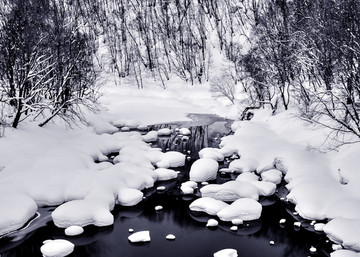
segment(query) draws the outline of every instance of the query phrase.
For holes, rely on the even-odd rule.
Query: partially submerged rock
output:
[[[216,179],[217,173],[219,166],[219,164],[215,160],[207,158],[204,158],[197,160],[192,164],[189,175],[191,180],[196,182],[200,182],[212,180]]]
[[[191,211],[204,212],[210,215],[216,215],[219,211],[228,206],[228,204],[220,200],[217,200],[213,198],[207,197],[201,197],[203,198],[199,198],[192,202],[189,207]]]
[[[44,257],[61,257],[66,256],[72,253],[74,249],[74,244],[66,240],[61,239],[58,239],[54,240],[47,240],[45,241],[43,246],[41,246],[40,250]]]
[[[216,214],[221,220],[226,221],[231,221],[235,219],[240,219],[245,221],[254,220],[260,218],[262,210],[262,207],[260,203],[252,199],[248,198],[241,198],[234,202],[229,206],[224,208]]]
[[[249,182],[235,181],[230,181],[220,185],[216,184],[212,184],[202,187],[200,191],[203,197],[211,197],[218,200],[227,201],[231,202],[239,199],[240,198],[250,198],[258,201],[259,193],[259,189],[255,186]]]
[[[150,232],[148,231],[139,231],[129,236],[128,239],[131,243],[134,243],[147,242],[151,241],[150,234]]]

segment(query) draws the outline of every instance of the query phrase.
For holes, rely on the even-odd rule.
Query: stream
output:
[[[193,115],[194,122],[152,125],[149,130],[157,130],[165,127],[174,128],[183,126],[190,128],[191,136],[184,138],[174,134],[160,137],[153,147],[160,147],[163,151],[174,150],[182,152],[188,156],[185,167],[174,169],[180,172],[177,179],[164,182],[157,182],[153,188],[144,191],[145,199],[134,207],[116,206],[113,212],[115,219],[113,226],[99,228],[94,226],[87,226],[83,234],[75,237],[68,237],[64,235],[64,230],[56,227],[51,220],[51,212],[56,207],[40,208],[41,217],[35,221],[22,231],[0,239],[0,257],[27,256],[42,256],[40,249],[43,241],[49,239],[66,239],[75,244],[75,251],[68,256],[95,257],[138,257],[142,256],[171,257],[211,257],[215,252],[227,248],[237,249],[238,256],[247,257],[295,257],[312,256],[321,257],[330,255],[332,243],[328,241],[324,233],[316,232],[311,228],[310,221],[301,220],[294,212],[294,206],[280,199],[287,194],[284,182],[279,185],[275,194],[270,197],[261,197],[260,202],[263,207],[262,215],[259,220],[245,222],[235,231],[230,230],[232,224],[228,222],[220,222],[216,228],[207,228],[206,223],[211,216],[190,211],[189,204],[200,195],[198,190],[192,195],[183,195],[180,190],[181,183],[189,179],[188,173],[191,165],[198,157],[198,151],[205,147],[217,147],[222,137],[231,133],[231,121],[208,115]],[[133,244],[128,241],[130,227],[135,231],[150,230],[151,242]],[[219,174],[215,182],[222,183],[233,179],[232,175],[225,175]],[[176,236],[176,240],[169,240],[165,238],[169,233]],[[302,227],[293,226],[296,220],[302,221]],[[159,186],[164,186],[166,190],[160,191],[155,189]],[[155,205],[164,207],[159,211],[155,211]],[[220,163],[220,167],[227,167],[227,162]],[[279,223],[280,219],[286,219],[285,225]],[[310,247],[315,247],[317,252],[310,252]]]

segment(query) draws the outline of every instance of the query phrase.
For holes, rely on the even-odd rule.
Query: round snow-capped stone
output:
[[[224,249],[222,250],[221,250],[213,254],[215,255],[212,256],[217,257],[236,257],[238,256],[237,251],[238,250],[232,249]]]
[[[163,128],[158,130],[158,135],[161,136],[168,136],[172,134],[172,130],[168,128]]]
[[[206,225],[208,227],[214,227],[218,226],[218,221],[214,219],[209,219]]]
[[[286,219],[280,219],[279,223],[282,224],[286,223]]]
[[[311,246],[310,251],[311,253],[315,253],[317,250],[315,247]]]
[[[314,229],[317,231],[323,231],[323,229],[325,225],[324,223],[318,223],[314,224]]]
[[[72,225],[74,226],[71,226],[65,229],[65,234],[68,236],[76,236],[81,234],[85,231],[84,230],[81,226]]]
[[[135,230],[131,228],[127,231],[129,231],[129,233],[133,233],[134,231]]]
[[[157,191],[163,191],[167,188],[164,186],[159,186],[158,188],[157,186]]]
[[[126,132],[130,131],[130,128],[128,127],[122,127],[121,130],[122,132]]]
[[[176,239],[175,235],[172,234],[168,234],[166,237],[167,240],[175,240]]]
[[[187,128],[180,128],[179,132],[181,135],[185,135],[186,136],[191,135],[191,131]]]
[[[274,245],[276,243],[274,241],[270,241],[269,243],[270,245]]]
[[[163,209],[163,207],[159,205],[154,208],[156,209],[154,210],[159,211]]]
[[[150,236],[150,232],[148,231],[141,231],[137,232],[133,234],[128,237],[128,240],[133,243],[144,242],[149,242],[151,240]]]
[[[61,239],[57,239],[55,240],[48,240],[44,241],[46,242],[40,249],[44,257],[61,257],[66,256],[72,253],[74,249],[74,244],[66,240]]]
[[[192,164],[189,175],[191,180],[196,182],[200,182],[212,180],[216,179],[217,173],[219,166],[218,162],[212,159],[207,158],[204,158],[197,160]]]
[[[231,226],[230,229],[232,231],[237,231],[238,230],[238,226]]]
[[[294,226],[297,227],[301,227],[301,222],[294,222]]]
[[[231,221],[233,225],[242,225],[243,224],[243,220],[241,219],[234,219]]]

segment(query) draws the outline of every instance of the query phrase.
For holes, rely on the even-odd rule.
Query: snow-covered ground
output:
[[[165,90],[151,85],[141,90],[123,85],[115,86],[110,84],[103,87],[101,101],[103,105],[101,112],[88,115],[90,126],[80,125],[69,128],[57,122],[41,128],[30,122],[23,123],[18,130],[6,129],[6,136],[0,139],[0,235],[6,234],[19,228],[35,214],[38,206],[51,205],[58,206],[52,216],[56,225],[65,228],[74,225],[85,226],[91,223],[102,227],[113,223],[111,211],[115,204],[133,205],[142,200],[142,189],[152,187],[156,180],[172,178],[177,175],[170,171],[154,170],[154,163],[163,168],[170,168],[182,163],[184,157],[173,154],[164,154],[150,147],[138,132],[119,132],[115,125],[122,125],[130,127],[175,121],[188,120],[187,113],[208,113],[236,119],[238,111],[236,106],[227,106],[222,101],[212,99],[207,85],[186,86],[179,82],[175,82]],[[312,146],[321,146],[327,135],[327,131],[314,129],[295,117],[291,111],[273,116],[265,109],[256,113],[252,121],[237,122],[233,124],[234,135],[223,138],[221,144],[223,151],[234,148],[246,163],[234,164],[248,167],[261,173],[275,168],[284,173],[290,192],[286,199],[296,204],[296,211],[304,218],[312,220],[329,220],[323,229],[331,239],[349,249],[360,251],[360,176],[358,170],[360,166],[359,144],[346,145],[333,152],[324,154],[314,150]],[[109,153],[119,152],[123,153],[115,165],[107,162]],[[335,256],[349,256],[347,251],[338,251]],[[209,174],[200,174],[203,178]],[[236,181],[240,184],[246,182]]]

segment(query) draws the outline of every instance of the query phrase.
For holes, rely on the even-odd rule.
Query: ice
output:
[[[168,136],[172,134],[172,130],[169,128],[161,128],[163,129],[159,129],[158,132],[158,136]]]
[[[189,207],[192,211],[204,212],[210,215],[216,215],[219,211],[228,206],[228,204],[220,200],[216,200],[216,199],[208,197],[201,197],[203,198],[199,198],[192,202]]]
[[[139,190],[132,188],[120,188],[118,192],[118,196],[117,201],[120,205],[125,206],[133,206],[139,203],[143,198],[143,192],[142,192]]]
[[[162,181],[169,180],[177,178],[178,174],[177,172],[171,169],[161,168],[156,168],[155,171],[157,175],[157,179],[158,181]]]
[[[229,169],[235,172],[252,172],[256,171],[257,167],[259,166],[259,162],[255,159],[251,158],[241,158],[231,162],[229,165]]]
[[[216,184],[212,184],[202,187],[200,191],[203,197],[212,197],[212,198],[224,201],[230,201],[228,202],[234,201],[240,198],[251,198],[258,201],[259,195],[259,189],[255,186],[249,182],[235,181],[230,181],[220,185]]]
[[[330,254],[330,257],[359,257],[360,255],[359,253],[349,250],[338,250]]]
[[[237,251],[238,250],[232,249],[224,249],[222,250],[221,250],[213,254],[215,255],[212,256],[217,257],[236,257],[238,256]]]
[[[154,142],[156,142],[158,138],[158,132],[156,131],[149,131],[147,134],[142,136],[143,140],[147,143]]]
[[[272,170],[268,170],[261,173],[261,177],[263,181],[268,181],[273,183],[278,184],[280,183],[282,179],[282,175],[283,175],[281,171],[274,169],[270,169]]]
[[[74,200],[65,203],[56,208],[52,213],[52,217],[54,222],[57,227],[66,228],[75,225],[79,226],[84,227],[88,225],[103,226],[108,226],[113,224],[114,218],[110,211],[101,204],[96,201],[86,200]]]
[[[215,227],[219,225],[217,224],[219,224],[217,220],[213,219],[209,219],[207,222],[206,226],[209,227]]]
[[[61,257],[66,256],[72,253],[74,250],[75,245],[72,243],[66,240],[62,239],[58,239],[54,240],[46,240],[40,249],[44,257]]]
[[[192,165],[189,173],[190,179],[191,180],[197,182],[201,182],[206,181],[213,180],[216,178],[219,166],[218,162],[212,159],[206,158],[201,158],[203,159],[196,160]]]
[[[131,243],[134,243],[147,242],[151,241],[150,235],[150,231],[139,231],[129,236],[128,239]]]
[[[185,165],[185,160],[186,156],[184,154],[174,151],[169,151],[165,153],[164,152],[161,156],[161,160],[155,164],[159,168],[171,168],[180,167]]]
[[[65,234],[68,236],[76,236],[81,234],[85,231],[84,230],[81,226],[71,226],[65,229]]]
[[[217,215],[221,220],[226,221],[231,221],[234,219],[240,219],[245,221],[254,220],[260,218],[262,210],[262,208],[261,204],[253,199],[247,198],[241,198],[232,203],[230,206],[224,208],[217,213]]]
[[[331,240],[337,243],[341,244],[346,248],[357,251],[360,251],[360,233],[359,235],[360,227],[360,219],[337,218],[328,222],[323,228],[323,230]]]
[[[255,173],[251,172],[244,172],[246,173],[242,173],[237,176],[236,181],[258,181],[259,179],[259,178]]]
[[[202,158],[207,158],[212,159],[218,162],[220,162],[224,160],[224,156],[219,150],[221,149],[213,148],[204,148],[199,151],[199,157]]]
[[[0,196],[0,236],[20,228],[31,218],[34,216],[38,208],[34,200],[27,196],[23,194],[17,193],[2,193]]]

